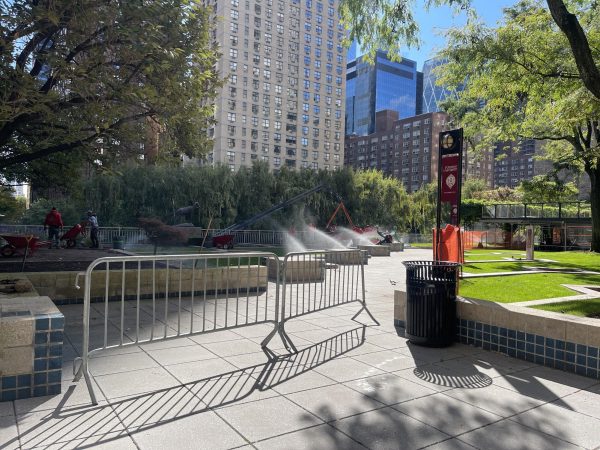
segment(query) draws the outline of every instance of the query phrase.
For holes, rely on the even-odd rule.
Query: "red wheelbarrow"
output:
[[[51,241],[40,241],[38,236],[28,235],[29,236],[21,235],[2,234],[0,236],[8,243],[0,248],[0,253],[5,257],[9,257],[19,252],[27,250],[28,255],[33,255],[38,248],[45,247],[51,248]]]
[[[232,249],[234,246],[234,235],[229,234],[225,234],[225,235],[216,236],[212,238],[213,246],[217,248],[224,249]]]
[[[74,248],[77,244],[77,239],[79,235],[86,236],[85,223],[84,221],[82,224],[77,224],[70,229],[60,237],[60,241],[66,241],[67,248]]]

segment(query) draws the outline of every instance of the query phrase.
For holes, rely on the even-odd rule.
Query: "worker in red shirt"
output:
[[[48,228],[48,239],[51,240],[55,248],[59,248],[59,232],[62,232],[63,226],[64,226],[61,215],[56,207],[52,207],[51,211],[46,215],[44,223],[44,229]]]

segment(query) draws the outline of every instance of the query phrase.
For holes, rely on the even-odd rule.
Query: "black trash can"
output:
[[[410,342],[420,345],[434,347],[444,347],[452,345],[454,341],[456,314],[456,294],[460,264],[451,262],[419,261],[404,261],[407,273],[406,335]]]

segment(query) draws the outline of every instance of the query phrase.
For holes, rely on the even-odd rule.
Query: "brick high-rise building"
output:
[[[249,165],[254,161],[266,161],[274,171],[284,166],[292,168],[337,169],[343,164],[343,149],[346,53],[342,45],[344,31],[338,20],[338,0],[241,0],[207,0],[207,4],[215,8],[215,16],[222,18],[216,21],[215,41],[219,44],[222,55],[218,65],[219,74],[227,80],[216,100],[216,125],[211,131],[215,146],[206,160],[210,163],[225,163],[233,170]]]
[[[399,119],[396,111],[385,110],[376,113],[376,132],[365,136],[346,136],[345,147],[345,164],[359,169],[379,169],[387,175],[400,179],[408,192],[413,192],[425,184],[437,181],[437,165],[439,145],[439,133],[447,129],[448,115],[441,112],[428,113],[407,118]],[[463,156],[463,173],[465,178],[476,177],[485,179],[490,187],[492,183],[491,170],[491,154],[484,154],[482,159],[487,163],[482,164],[478,157],[473,157],[467,150]]]

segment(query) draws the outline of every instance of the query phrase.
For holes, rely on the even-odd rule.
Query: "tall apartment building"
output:
[[[346,136],[345,147],[345,164],[359,169],[377,169],[383,171],[386,175],[395,177],[401,180],[408,192],[412,192],[435,179],[437,175],[438,134],[446,128],[447,115],[443,113],[431,113],[399,119],[397,111],[377,111],[377,129],[374,133],[364,136]]]
[[[510,141],[497,143],[494,149],[495,166],[494,169],[494,187],[507,186],[513,188],[517,187],[522,181],[531,179],[536,174],[535,169],[535,155],[541,151],[542,143],[534,140],[525,140],[521,142]]]
[[[337,169],[343,164],[343,149],[346,52],[342,45],[344,31],[338,20],[338,0],[208,0],[217,17],[215,38],[222,54],[217,70],[227,80],[216,100],[216,126],[211,130],[214,141],[213,152],[208,155],[208,163],[226,163],[233,170],[250,165],[254,161],[266,161],[274,171],[284,166],[292,168]]]
[[[439,133],[447,129],[448,115],[441,112],[430,113],[399,119],[396,111],[385,110],[376,113],[376,132],[366,136],[346,136],[345,147],[345,164],[360,169],[379,169],[387,175],[400,179],[408,192],[413,192],[425,184],[437,181],[437,171],[439,144]],[[492,183],[491,156],[483,163],[466,150],[463,155],[463,174],[465,178],[476,177],[485,179],[491,188]]]
[[[405,58],[398,62],[394,62],[389,59],[386,52],[377,51],[373,63],[366,61],[364,55],[348,61],[346,72],[346,135],[367,135],[375,132],[376,112],[384,110],[393,110],[398,112],[400,118],[411,117],[421,112],[422,104],[422,78],[416,67],[416,62]],[[356,44],[354,43],[350,50],[350,55],[356,55]]]

